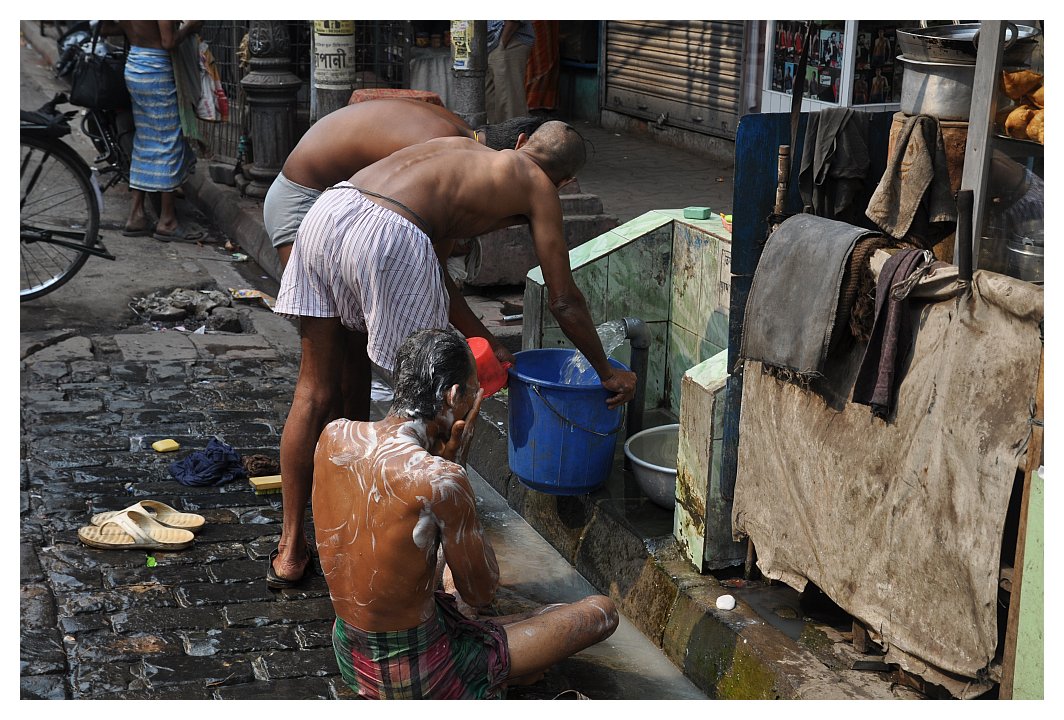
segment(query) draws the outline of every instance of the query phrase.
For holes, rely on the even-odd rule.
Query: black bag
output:
[[[97,24],[93,31],[92,44],[92,51],[88,53],[83,52],[77,57],[71,77],[71,91],[69,97],[72,104],[94,109],[104,109],[117,110],[130,108],[131,102],[124,78],[125,55],[118,56],[111,54],[101,56],[95,53],[101,25]]]

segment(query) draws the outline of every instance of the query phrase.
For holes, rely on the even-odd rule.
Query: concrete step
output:
[[[527,225],[516,225],[487,233],[471,240],[465,266],[467,276],[463,282],[467,285],[478,287],[523,284],[527,271],[540,264],[535,254],[530,230]],[[615,216],[599,215],[571,215],[563,217],[563,228],[567,245],[571,249],[612,229],[618,224]]]
[[[603,207],[601,199],[596,195],[585,193],[580,193],[576,194],[559,194],[561,202],[563,216],[578,215],[600,215],[603,211]]]

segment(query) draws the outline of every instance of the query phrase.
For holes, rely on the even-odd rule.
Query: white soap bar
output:
[[[716,608],[723,610],[731,610],[735,608],[736,604],[735,598],[732,595],[726,594],[717,598],[716,603]]]

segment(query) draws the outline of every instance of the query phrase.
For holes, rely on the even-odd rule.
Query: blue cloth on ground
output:
[[[248,478],[240,456],[234,448],[216,438],[211,438],[205,450],[195,452],[184,458],[170,464],[170,473],[180,483],[189,486],[216,486],[235,480]]]

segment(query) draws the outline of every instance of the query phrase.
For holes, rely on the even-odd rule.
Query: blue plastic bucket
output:
[[[526,486],[541,492],[557,495],[577,495],[591,492],[605,483],[611,471],[617,439],[624,422],[622,408],[611,410],[605,404],[611,393],[602,387],[597,373],[590,369],[573,384],[562,383],[564,367],[577,351],[556,348],[527,350],[515,354],[516,364],[508,370],[509,420],[508,457],[510,468]],[[609,362],[618,369],[629,370],[624,364],[610,358]]]

